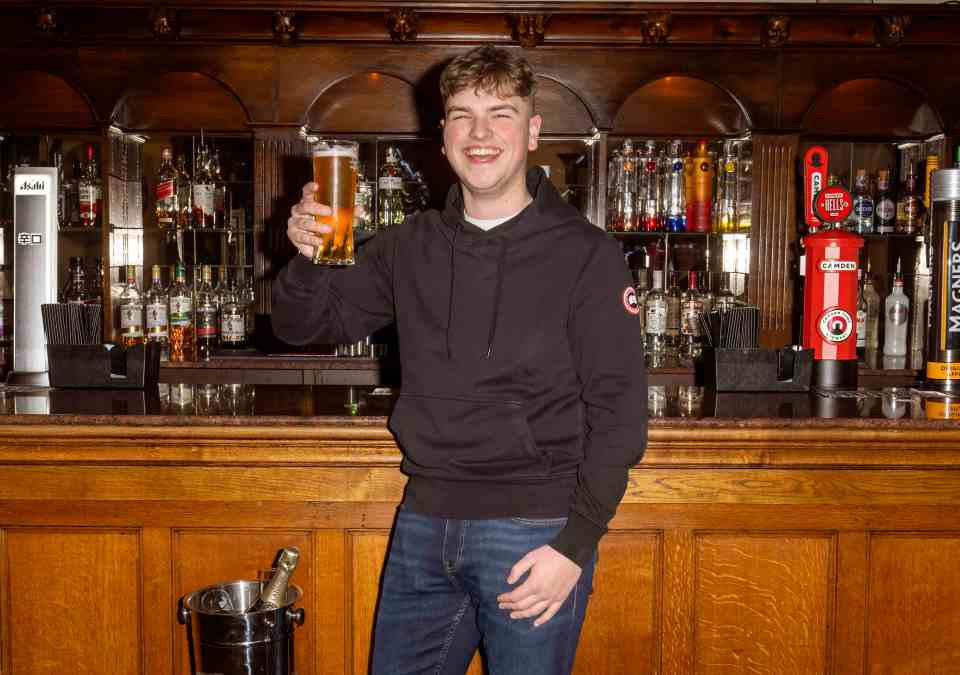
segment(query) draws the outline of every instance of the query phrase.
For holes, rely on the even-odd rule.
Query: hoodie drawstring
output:
[[[499,253],[497,261],[495,289],[491,321],[484,360],[492,358],[492,352],[498,319],[501,296],[503,273],[503,267],[506,255],[507,243],[506,238],[501,238]]]
[[[454,295],[455,289],[455,273],[456,267],[455,262],[456,244],[457,236],[461,226],[458,222],[454,227],[453,237],[451,243],[450,272],[450,276],[449,299],[445,341],[447,359],[452,360],[450,340],[450,336],[453,317]]]

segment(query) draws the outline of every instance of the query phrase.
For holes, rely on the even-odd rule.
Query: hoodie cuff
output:
[[[549,545],[582,568],[588,563],[596,550],[600,538],[606,533],[607,529],[597,525],[575,511],[571,511],[565,526]]]
[[[306,287],[310,287],[314,285],[317,279],[321,278],[326,272],[327,266],[323,265],[315,265],[309,258],[298,252],[294,258],[290,261],[286,268],[286,273],[289,280],[295,284]]]

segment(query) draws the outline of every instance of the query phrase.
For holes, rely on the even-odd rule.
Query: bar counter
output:
[[[305,554],[293,580],[304,589],[305,626],[297,629],[296,670],[315,675],[365,673],[380,573],[391,524],[406,481],[398,469],[400,454],[385,424],[398,392],[362,387],[168,384],[153,392],[0,390],[0,672],[189,673],[185,634],[174,615],[178,596],[219,580],[256,577],[282,545],[297,544]],[[626,496],[601,546],[598,572],[575,672],[597,674],[956,672],[960,657],[960,582],[954,565],[960,550],[960,424],[929,418],[955,413],[956,401],[927,397],[903,388],[840,396],[715,394],[693,387],[651,387],[649,448],[642,462],[632,470]]]

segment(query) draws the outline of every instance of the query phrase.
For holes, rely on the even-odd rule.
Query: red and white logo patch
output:
[[[632,315],[639,315],[641,311],[636,291],[633,287],[627,287],[624,291],[622,297],[623,304],[627,312]]]

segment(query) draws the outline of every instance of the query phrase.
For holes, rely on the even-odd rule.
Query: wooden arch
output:
[[[611,134],[616,135],[674,135],[683,129],[683,135],[727,136],[742,134],[750,128],[750,120],[744,108],[730,92],[705,79],[686,75],[667,75],[645,83],[628,97],[615,114]]]
[[[92,129],[97,126],[95,113],[86,96],[64,78],[44,71],[12,71],[0,73],[0,89],[4,94],[0,99],[0,129],[26,131],[34,131],[50,129]]]
[[[543,120],[542,134],[567,135],[588,135],[596,125],[595,117],[579,95],[567,86],[554,79],[544,76],[537,76],[537,91],[535,99],[536,112],[542,116]]]
[[[891,79],[875,77],[848,80],[837,84],[817,97],[808,109],[803,118],[803,127],[810,135],[858,137],[923,137],[943,132],[942,119],[935,109],[926,101],[923,95],[911,86]]]
[[[224,83],[206,74],[192,71],[163,73],[125,91],[115,106],[111,118],[112,123],[126,130],[135,131],[145,131],[152,130],[192,132],[198,130],[231,132],[248,130],[249,117],[244,106],[236,94]]]

